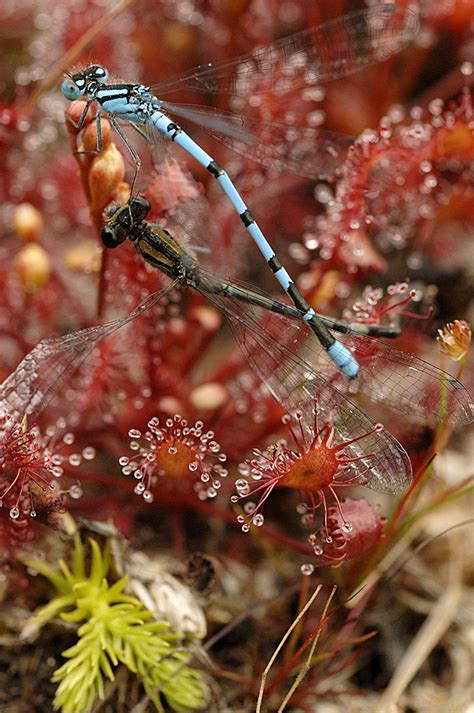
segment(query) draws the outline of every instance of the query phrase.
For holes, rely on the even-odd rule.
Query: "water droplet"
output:
[[[344,533],[348,534],[348,533],[352,532],[353,528],[353,527],[352,523],[348,522],[343,522],[341,529]]]
[[[69,494],[72,499],[79,499],[82,495],[83,492],[81,487],[78,484],[72,485],[69,490]]]
[[[238,494],[242,496],[249,494],[250,490],[250,487],[248,481],[244,479],[238,479],[235,484],[236,489]]]
[[[422,257],[420,253],[413,253],[407,256],[407,265],[410,269],[414,270],[418,270],[422,265],[423,261]]]
[[[250,475],[250,465],[246,462],[238,464],[238,470],[239,474],[243,476],[247,476]]]
[[[88,446],[83,449],[82,454],[84,459],[87,460],[92,460],[95,458],[96,452],[95,448]]]
[[[306,576],[310,575],[314,572],[314,568],[315,569],[313,565],[309,563],[306,563],[301,566],[301,573]]]
[[[20,515],[20,511],[18,507],[15,506],[10,509],[9,514],[12,519],[18,519]]]

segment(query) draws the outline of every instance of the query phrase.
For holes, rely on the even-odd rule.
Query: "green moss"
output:
[[[49,603],[36,612],[30,624],[34,629],[58,615],[66,621],[80,623],[77,643],[62,654],[68,660],[53,674],[53,680],[59,684],[53,706],[64,713],[88,713],[96,700],[104,698],[104,679],[114,680],[114,670],[122,664],[138,676],[158,711],[164,711],[164,702],[177,713],[202,709],[206,703],[208,692],[201,673],[187,665],[191,654],[179,647],[179,639],[166,622],[156,620],[137,598],[125,594],[126,576],[111,585],[106,581],[110,563],[110,549],[107,543],[102,552],[97,542],[91,538],[91,565],[86,575],[84,545],[76,532],[71,567],[59,560],[60,571],[41,560],[28,559],[27,563],[50,581],[58,593]]]

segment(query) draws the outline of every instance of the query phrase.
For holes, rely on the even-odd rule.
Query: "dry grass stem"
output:
[[[448,563],[448,582],[445,592],[434,606],[413,640],[380,700],[380,713],[391,713],[398,700],[417,672],[455,618],[462,594],[463,552],[460,546],[458,533],[452,533],[449,538],[449,545],[450,557]]]
[[[256,713],[261,713],[264,692],[267,676],[275,660],[289,636],[305,614],[312,605],[319,593],[323,585],[318,585],[315,591],[301,611],[298,614],[284,635],[276,648],[263,672],[256,707]]]

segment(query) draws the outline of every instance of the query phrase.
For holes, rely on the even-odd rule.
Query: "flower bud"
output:
[[[75,272],[88,273],[96,273],[100,270],[101,258],[101,253],[97,246],[96,242],[92,240],[84,240],[68,250],[65,255],[64,260],[66,267]]]
[[[190,315],[199,322],[199,326],[204,330],[211,333],[217,330],[222,323],[222,315],[215,309],[206,305],[202,305],[195,307],[191,310]]]
[[[163,28],[162,41],[164,45],[170,53],[178,54],[184,54],[191,50],[195,41],[193,28],[184,24],[181,22],[170,22]]]
[[[51,265],[49,257],[47,253],[41,246],[36,243],[29,243],[17,254],[14,264],[15,270],[27,294],[34,294],[48,283],[51,272]]]
[[[125,181],[121,181],[118,185],[113,195],[113,201],[122,205],[127,204],[131,196],[131,189],[130,184]]]
[[[82,133],[82,151],[96,152],[98,149],[97,122],[94,120],[87,125]],[[110,123],[107,119],[101,118],[100,124],[101,128],[102,150],[105,151],[112,143],[112,131]]]
[[[204,411],[209,411],[214,410],[222,406],[227,401],[228,397],[227,391],[221,384],[215,383],[206,383],[194,388],[190,395],[191,404],[197,409]]]
[[[36,240],[36,239],[42,231],[44,226],[42,215],[32,204],[24,202],[16,206],[13,213],[12,226],[15,232],[20,238],[26,242]]]
[[[85,101],[82,99],[71,102],[65,114],[66,116],[66,127],[71,134],[77,134],[79,130],[76,125],[81,121],[82,114],[85,108]],[[93,111],[92,107],[89,107],[84,124],[93,121]]]
[[[110,201],[111,195],[117,188],[124,178],[125,172],[124,159],[116,147],[112,142],[104,151],[93,160],[89,173],[88,180],[91,199],[91,212],[95,214],[100,213],[108,202]]]

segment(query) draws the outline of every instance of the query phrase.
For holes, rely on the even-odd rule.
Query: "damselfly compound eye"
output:
[[[73,101],[79,98],[83,95],[85,90],[85,84],[81,90],[73,80],[69,78],[63,81],[62,88],[62,92],[65,98],[69,100],[69,101]]]
[[[129,208],[131,211],[135,220],[144,220],[147,216],[151,209],[151,204],[145,197],[141,196],[136,196],[130,201]]]
[[[103,244],[107,248],[115,248],[119,246],[126,239],[126,235],[122,230],[120,234],[118,233],[111,228],[106,226],[101,231],[101,240]]]
[[[102,83],[106,83],[109,77],[109,73],[107,69],[100,65],[95,65],[90,68],[90,73],[93,78],[98,82]]]

